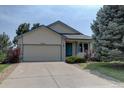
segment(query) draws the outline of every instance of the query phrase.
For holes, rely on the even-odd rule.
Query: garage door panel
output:
[[[42,45],[25,45],[24,48],[24,53],[23,60],[26,61],[56,61],[60,60],[60,46],[58,45],[55,46],[51,45],[48,46],[44,45],[40,46]]]

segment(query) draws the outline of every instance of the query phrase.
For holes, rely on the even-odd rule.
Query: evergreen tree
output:
[[[30,31],[30,24],[28,23],[24,23],[19,25],[17,30],[16,31],[17,36],[18,36],[25,33]]]
[[[32,30],[37,28],[40,27],[40,23],[36,23],[32,25],[34,26],[30,29]]]
[[[16,45],[18,41],[17,38],[17,36],[15,36],[13,40],[13,44]]]
[[[13,42],[16,46],[17,40],[17,36],[18,36],[30,31],[30,24],[28,23],[23,23],[19,25],[17,30],[16,31],[16,35],[13,40]]]
[[[96,59],[100,61],[106,61],[119,60],[124,57],[124,6],[118,5],[106,5],[102,7],[97,13],[96,21],[95,19],[91,25],[91,28],[93,32],[93,41],[95,42],[93,42],[95,54]]]
[[[17,30],[16,31],[16,35],[13,40],[13,42],[16,46],[17,40],[17,38],[18,36],[28,32],[31,30],[35,29],[39,27],[40,27],[40,23],[37,23],[33,24],[33,25],[30,30],[30,24],[28,23],[23,23],[19,25]]]

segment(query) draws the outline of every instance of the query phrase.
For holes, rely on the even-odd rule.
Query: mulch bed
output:
[[[9,67],[5,68],[5,70],[1,73],[0,74],[0,83],[2,81],[10,75],[13,70],[14,72],[14,70],[18,65],[20,63],[14,63],[16,64],[11,64]]]

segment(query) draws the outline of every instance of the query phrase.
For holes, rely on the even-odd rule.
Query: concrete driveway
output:
[[[13,88],[17,88],[15,87],[22,88],[44,88],[42,87],[49,88],[74,88],[94,87],[121,87],[118,85],[113,81],[107,80],[92,74],[88,71],[86,70],[82,70],[72,65],[64,63],[64,62],[30,62],[28,63],[20,63],[17,68],[13,71],[9,77],[0,84],[0,87],[3,87],[8,88],[6,87]]]

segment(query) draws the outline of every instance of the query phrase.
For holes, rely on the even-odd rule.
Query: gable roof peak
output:
[[[63,24],[65,23],[59,20],[56,21],[48,25],[49,27],[57,23],[62,23]]]
[[[55,22],[48,25],[48,27],[49,27],[53,26],[57,24],[61,24],[65,26],[66,27],[67,27],[73,31],[79,34],[83,34],[70,26],[59,20],[58,20],[56,21]]]

